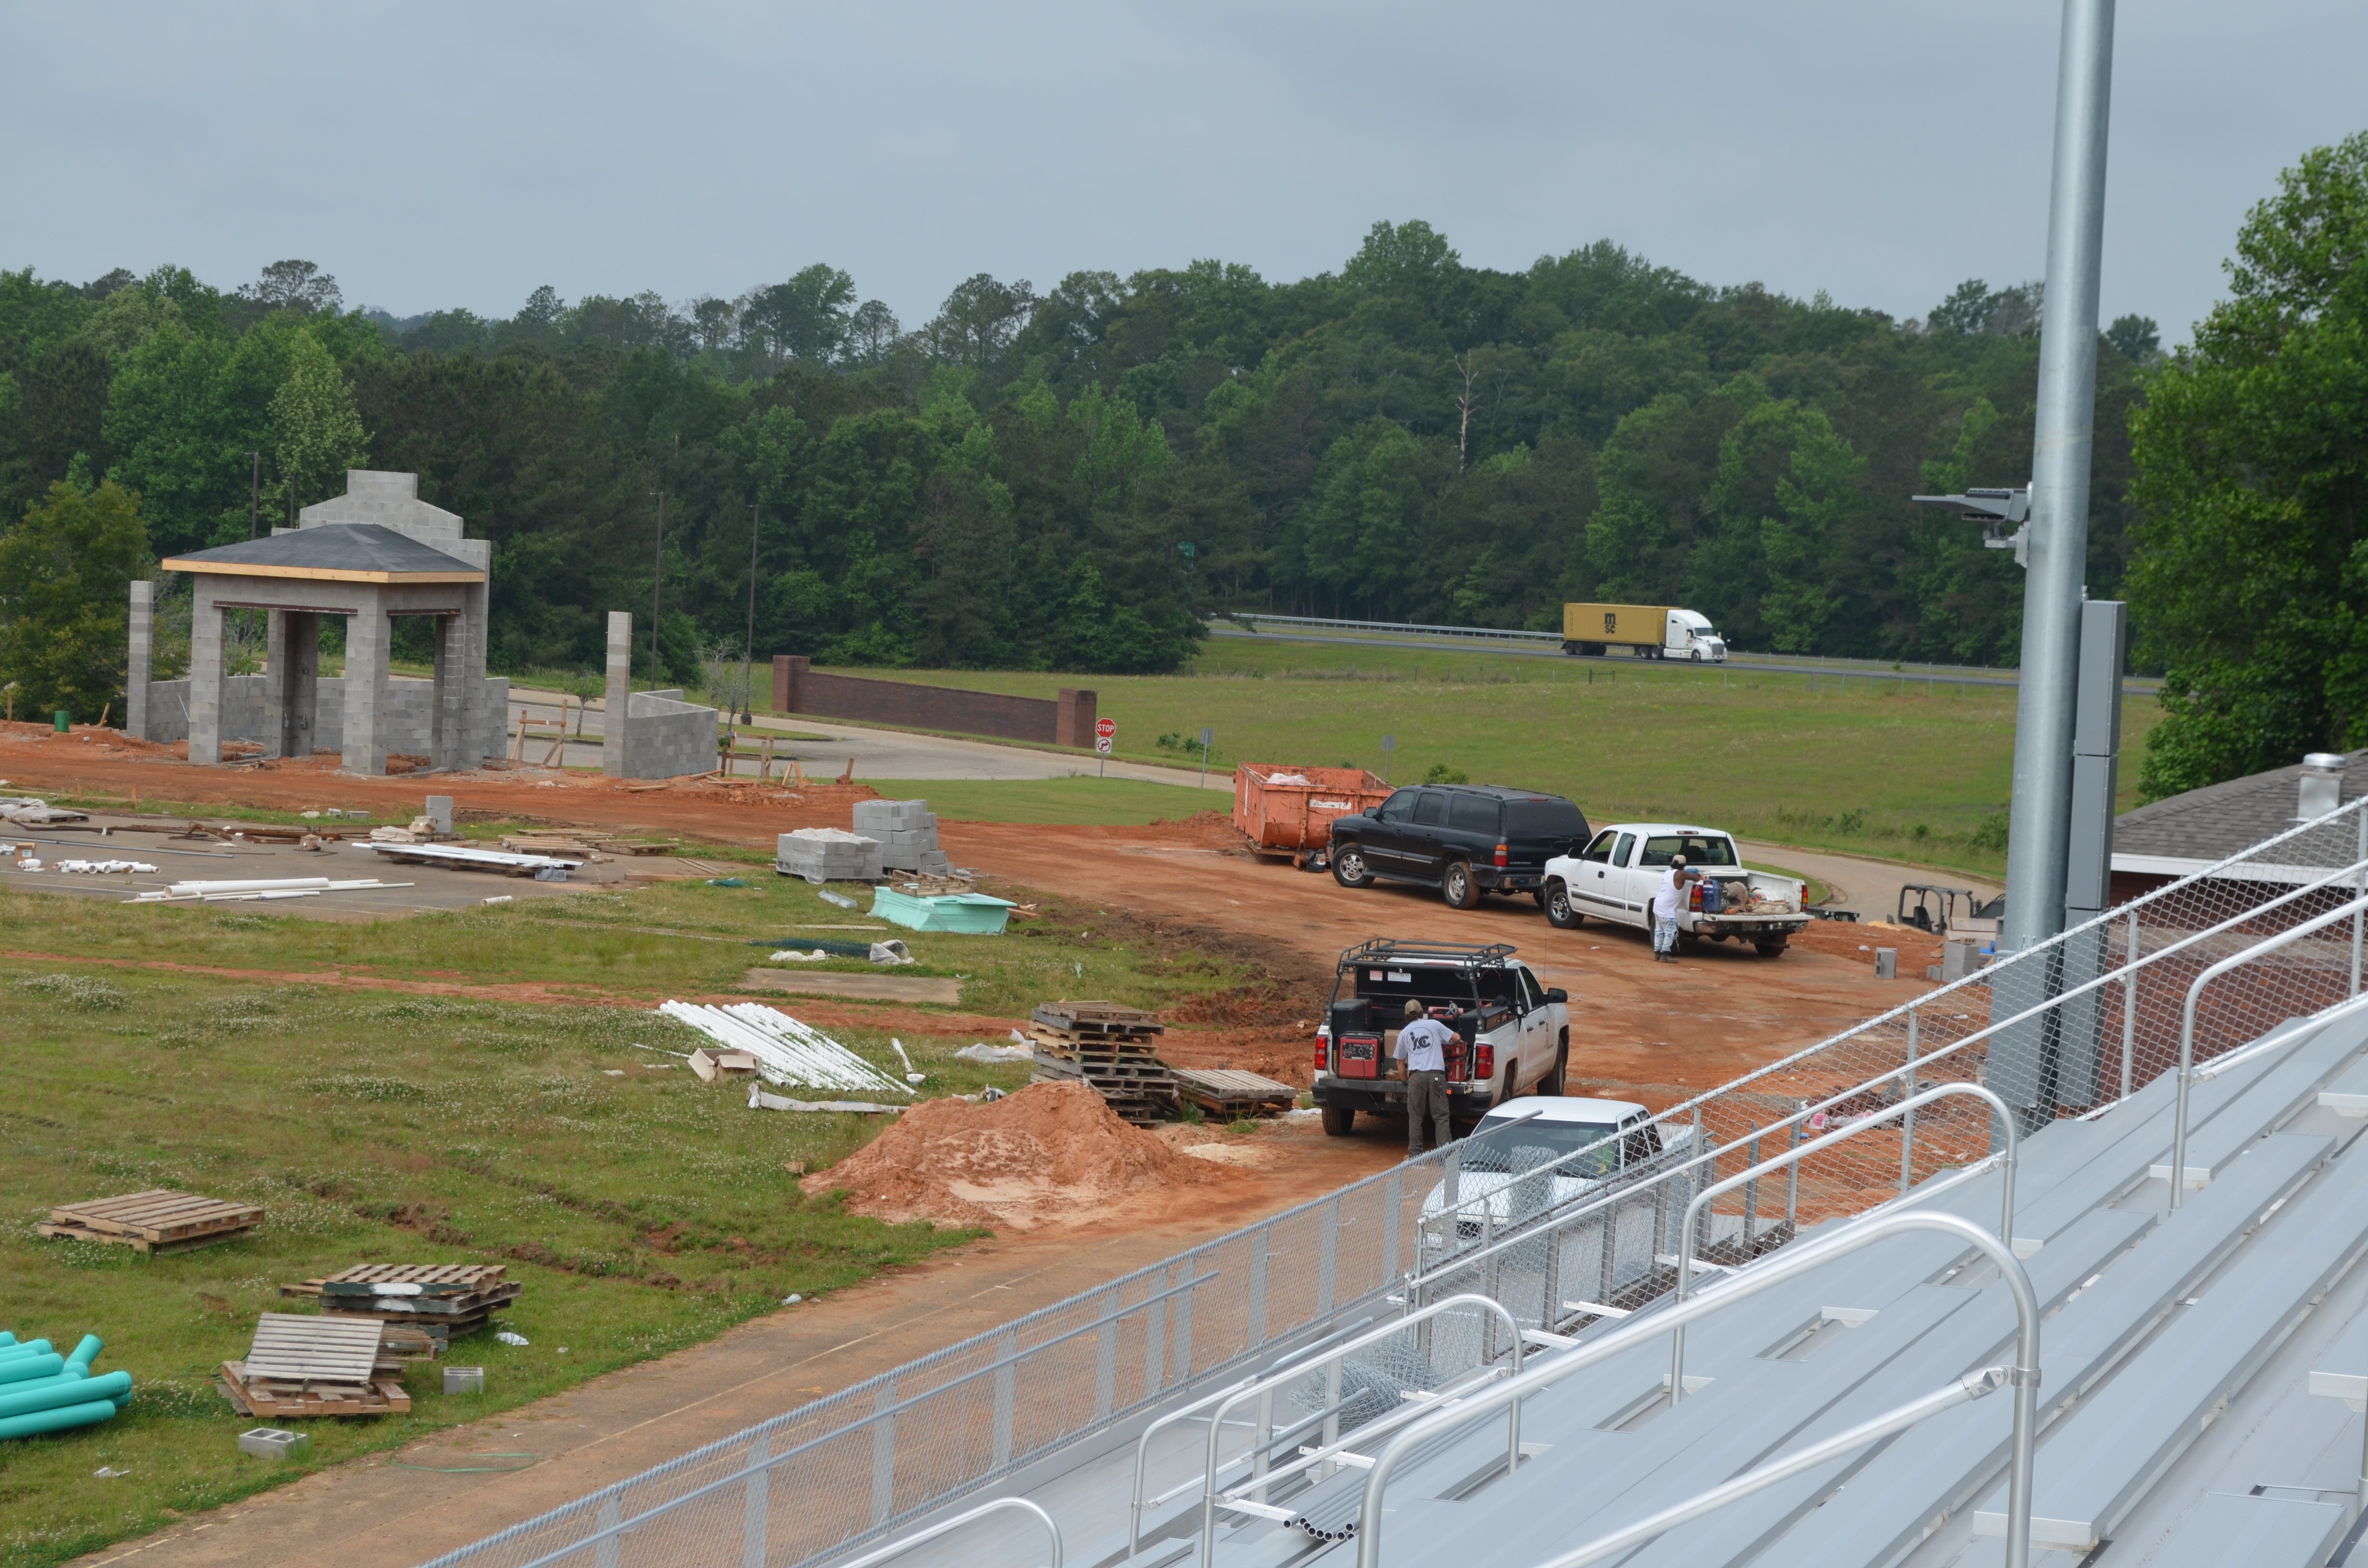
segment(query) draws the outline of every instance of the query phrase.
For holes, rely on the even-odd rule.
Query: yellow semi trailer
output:
[[[1725,662],[1728,650],[1705,616],[1681,608],[1617,604],[1565,604],[1562,650],[1566,654],[1601,656],[1613,648],[1626,648],[1635,657],[1685,659],[1695,662]]]

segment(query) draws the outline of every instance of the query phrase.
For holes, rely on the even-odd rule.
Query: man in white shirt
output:
[[[1435,1135],[1429,1148],[1440,1147],[1452,1138],[1446,1085],[1446,1051],[1456,1036],[1450,1027],[1429,1017],[1421,1002],[1409,998],[1404,1006],[1405,1025],[1400,1028],[1393,1056],[1404,1063],[1407,1086],[1408,1158],[1425,1153],[1424,1131],[1428,1119]]]
[[[1674,856],[1653,902],[1654,926],[1654,955],[1656,962],[1676,961],[1677,919],[1685,903],[1691,883],[1699,878],[1699,872],[1688,867],[1683,856]]]

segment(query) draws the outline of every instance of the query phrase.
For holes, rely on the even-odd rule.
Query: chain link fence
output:
[[[2177,1065],[2189,988],[2210,965],[2346,904],[2368,888],[2368,797],[1663,1113],[1653,1127],[1621,1134],[1622,1160],[1593,1154],[1528,1160],[1510,1133],[1488,1169],[1458,1143],[809,1404],[435,1560],[430,1568],[746,1568],[803,1564],[843,1553],[1087,1434],[1245,1365],[1369,1301],[1418,1305],[1468,1290],[1489,1294],[1526,1325],[1558,1331],[1645,1304],[1671,1288],[1679,1224],[1695,1194],[1799,1144],[1849,1128],[1854,1134],[1719,1198],[1699,1222],[1696,1258],[1731,1267],[1782,1246],[1812,1223],[1865,1211],[1939,1176],[1980,1168],[1999,1136],[1989,1106],[1968,1095],[1897,1111],[1902,1100],[1941,1083],[1981,1084],[2012,1108],[2026,1129],[2104,1108]],[[2362,926],[2357,914],[2251,961],[2203,996],[2194,1025],[2199,1062],[2360,992]],[[1412,1341],[1426,1362],[1463,1365],[1507,1351],[1476,1322],[1477,1342],[1448,1348],[1433,1331]]]

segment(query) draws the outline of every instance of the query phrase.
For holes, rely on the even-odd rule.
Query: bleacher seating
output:
[[[2193,1086],[2186,1200],[2170,1212],[2167,1179],[2174,1082],[2165,1075],[2096,1121],[2058,1120],[2025,1142],[2014,1231],[2045,1316],[2033,1543],[2066,1568],[2104,1540],[2146,1543],[2110,1562],[2314,1568],[2345,1534],[2362,1436],[2347,1399],[2368,1399],[2368,1149],[2354,1148],[2368,1095],[2368,1017],[2281,1027],[2287,1045]],[[1914,1235],[1855,1253],[1690,1329],[1687,1399],[1667,1403],[1668,1340],[1656,1337],[1531,1397],[1523,1411],[1524,1463],[1508,1478],[1501,1416],[1433,1437],[1400,1466],[1388,1492],[1383,1562],[1528,1567],[2009,1357],[2016,1314],[1996,1271],[1947,1237]],[[1641,1568],[1888,1568],[1900,1562],[1985,1563],[1999,1553],[2012,1411],[2005,1395],[1958,1407],[1886,1442],[1679,1527],[1622,1559]],[[1349,1562],[1357,1550],[1268,1519],[1224,1517],[1213,1560],[1228,1568]],[[1355,1519],[1366,1472],[1354,1467],[1276,1501],[1331,1533]],[[1197,1500],[1182,1497],[1147,1517],[1146,1568],[1198,1556]],[[1932,1207],[1993,1226],[2000,1191],[1994,1174],[1939,1194]],[[1079,1540],[1081,1561],[1110,1560],[1113,1542]]]

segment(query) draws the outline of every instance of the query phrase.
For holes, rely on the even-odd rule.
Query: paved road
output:
[[[858,726],[803,715],[761,717],[742,731],[745,735],[795,735],[802,738],[776,745],[777,768],[782,759],[795,758],[810,778],[836,778],[852,763],[857,779],[1028,780],[1096,775],[1097,765],[1072,753]],[[1198,783],[1197,770],[1111,760],[1103,776],[1193,787]],[[547,721],[560,716],[561,694],[513,689],[509,724],[514,732],[521,715]],[[598,741],[568,742],[564,764],[570,767],[598,767],[601,759]],[[530,733],[525,754],[529,764],[540,763],[550,754],[549,730]],[[1229,797],[1233,787],[1229,771],[1212,772],[1207,787]],[[597,736],[605,706],[597,700],[584,718],[586,732]],[[580,708],[572,699],[566,699],[570,732],[574,731]],[[736,770],[753,777],[757,762],[744,759]]]
[[[1862,920],[1889,919],[1895,915],[1901,888],[1907,883],[1926,883],[1974,891],[1985,901],[2003,891],[1999,883],[1967,877],[1964,873],[1749,840],[1738,840],[1739,846],[1749,863],[1782,869],[1816,879],[1830,890],[1827,907],[1856,912]]]

